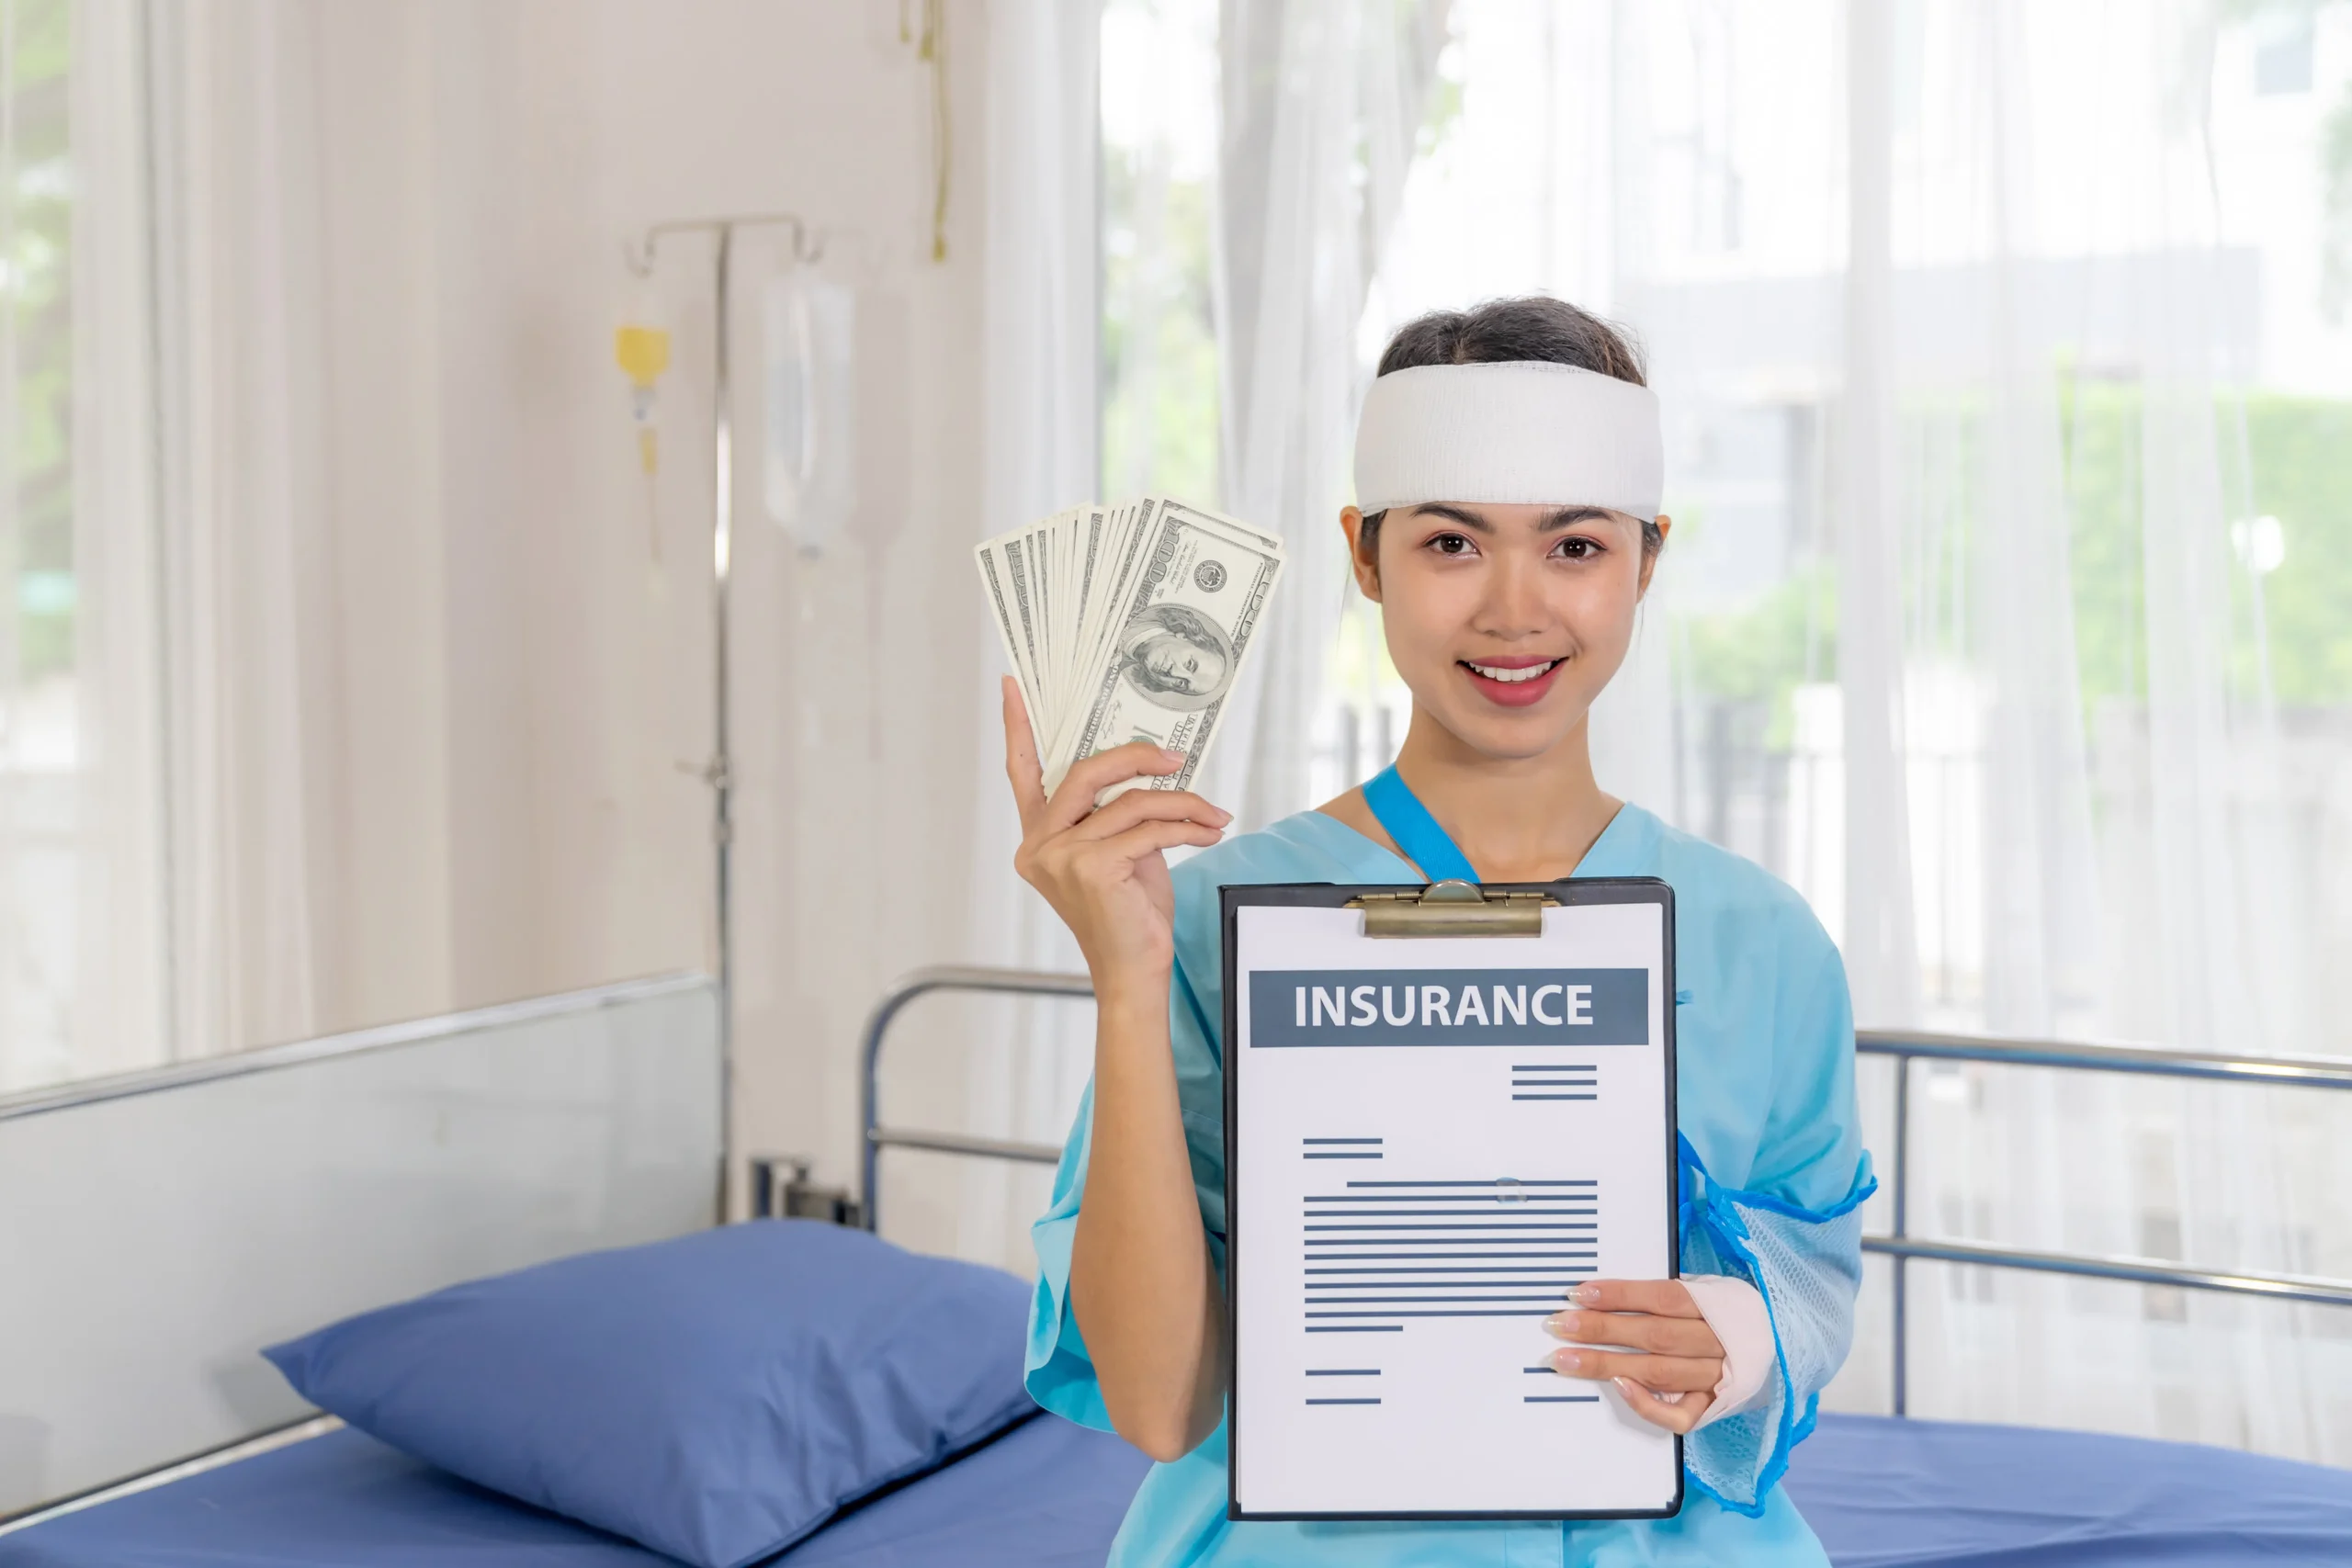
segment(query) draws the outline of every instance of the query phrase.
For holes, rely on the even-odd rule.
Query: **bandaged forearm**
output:
[[[1850,1345],[1860,1272],[1860,1203],[1875,1188],[1865,1159],[1845,1198],[1826,1211],[1810,1211],[1774,1199],[1715,1186],[1700,1172],[1701,1196],[1684,1204],[1683,1263],[1696,1299],[1726,1349],[1726,1370],[1716,1389],[1720,1405],[1686,1442],[1686,1466],[1693,1483],[1733,1511],[1755,1516],[1786,1468],[1795,1445],[1811,1430],[1819,1394],[1842,1366]],[[1743,1296],[1762,1306],[1770,1345],[1755,1346]],[[1764,1360],[1758,1386],[1743,1391],[1747,1373]],[[1702,1282],[1712,1275],[1738,1291]]]
[[[1778,1361],[1769,1312],[1759,1292],[1745,1280],[1724,1276],[1684,1276],[1682,1282],[1724,1349],[1724,1369],[1713,1391],[1709,1408],[1698,1425],[1702,1427],[1756,1405],[1768,1394],[1768,1377],[1777,1370]]]

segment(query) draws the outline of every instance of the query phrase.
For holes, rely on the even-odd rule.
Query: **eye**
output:
[[[1427,547],[1446,558],[1462,558],[1476,554],[1476,545],[1467,536],[1456,532],[1448,532],[1433,536],[1427,544]]]
[[[1580,561],[1596,558],[1605,550],[1598,541],[1580,536],[1569,536],[1563,538],[1555,547],[1555,554],[1568,559]]]

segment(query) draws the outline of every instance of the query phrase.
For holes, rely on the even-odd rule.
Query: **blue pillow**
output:
[[[944,1459],[1035,1411],[1022,1384],[1028,1286],[999,1269],[911,1254],[862,1232],[811,1221],[760,1221],[642,1247],[584,1255],[470,1283],[351,1318],[264,1352],[302,1396],[377,1438],[486,1487],[613,1532],[702,1568],[740,1568],[806,1537],[845,1504]]]

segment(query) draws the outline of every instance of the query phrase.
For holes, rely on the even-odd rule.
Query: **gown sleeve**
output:
[[[1082,1425],[1113,1430],[1092,1362],[1070,1307],[1069,1284],[1072,1245],[1085,1187],[1091,1140],[1092,1086],[1089,1083],[1057,1169],[1049,1205],[1031,1229],[1040,1269],[1030,1314],[1025,1366],[1026,1388],[1041,1406]],[[1191,944],[1180,941],[1171,976],[1170,1032],[1183,1129],[1200,1210],[1215,1267],[1224,1268],[1226,1239],[1223,1147],[1223,1081],[1218,1040],[1222,1006],[1215,976],[1204,990],[1193,982],[1197,964],[1186,963]],[[1179,878],[1179,931],[1185,925],[1187,889]]]
[[[1853,1087],[1853,1026],[1845,975],[1836,950],[1807,911],[1781,911],[1781,969],[1773,1019],[1774,1092],[1746,1190],[1716,1184],[1687,1139],[1679,1142],[1682,1262],[1685,1272],[1724,1275],[1747,1280],[1763,1296],[1777,1363],[1765,1376],[1765,1393],[1747,1408],[1704,1425],[1685,1440],[1686,1468],[1694,1484],[1734,1512],[1756,1517],[1815,1421],[1820,1393],[1846,1359],[1861,1276],[1860,1207],[1876,1187],[1860,1139]]]

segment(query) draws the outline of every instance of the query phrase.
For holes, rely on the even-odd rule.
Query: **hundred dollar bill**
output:
[[[1034,724],[1039,709],[1040,688],[1036,671],[1037,649],[1024,577],[1013,565],[1020,559],[1018,542],[990,540],[975,548],[975,559],[1010,662]],[[1012,558],[1007,558],[1007,546],[1012,547]]]
[[[1144,740],[1183,755],[1177,773],[1122,786],[1177,790],[1191,788],[1256,636],[1284,560],[1278,539],[1179,503],[1148,499],[1142,507],[1130,557],[1112,577],[1116,596],[1104,605],[1101,641],[1079,667],[1084,684],[1073,693],[1073,727],[1055,754],[1045,783],[1049,793],[1077,761],[1129,741]]]

